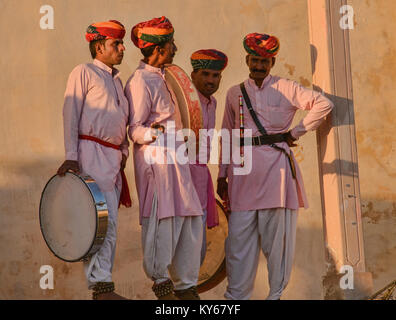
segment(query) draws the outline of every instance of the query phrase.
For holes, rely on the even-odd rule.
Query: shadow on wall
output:
[[[0,299],[90,299],[90,293],[87,289],[82,264],[78,263],[66,263],[54,257],[47,247],[40,231],[38,215],[40,197],[44,186],[60,165],[58,160],[46,160],[9,162],[0,168],[4,174],[1,182],[0,195],[1,224],[4,226],[0,232],[0,279],[1,286],[0,293]],[[132,190],[134,201],[132,209],[121,209],[119,213],[118,239],[114,270],[114,280],[119,293],[133,299],[155,299],[151,289],[152,282],[145,276],[142,266],[142,255],[140,239],[140,228],[138,221],[136,194],[133,186]],[[323,263],[315,263],[323,260],[323,240],[322,230],[306,229],[299,228],[297,235],[297,250],[291,282],[285,296],[286,299],[321,299],[320,279],[323,268]],[[40,288],[40,268],[43,264],[53,266],[54,274],[54,290],[44,290]],[[223,299],[226,283],[226,279],[222,284],[202,296],[211,299]],[[255,286],[260,292],[256,299],[263,299],[265,279]]]
[[[40,269],[43,264],[53,266],[55,274],[60,276],[55,277],[55,286],[62,277],[68,277],[73,268],[62,264],[49,252],[41,235],[38,216],[38,210],[41,193],[47,181],[60,164],[52,160],[35,161],[19,160],[1,165],[3,172],[0,191],[1,224],[5,227],[1,230],[0,236],[2,240],[0,244],[1,248],[0,262],[1,266],[0,275],[2,284],[0,298],[5,299],[55,299],[63,296],[63,289],[58,294],[53,290],[40,290]]]
[[[54,256],[47,247],[40,231],[39,218],[39,205],[42,190],[49,179],[55,173],[62,160],[46,160],[28,161],[21,160],[1,163],[0,171],[2,172],[0,183],[0,222],[3,227],[0,232],[0,281],[2,285],[0,289],[0,299],[84,299],[91,298],[86,286],[82,263],[65,263]],[[118,239],[117,244],[116,260],[120,260],[125,264],[131,266],[136,259],[140,260],[140,238],[137,209],[137,200],[135,195],[132,208],[119,210],[119,229],[121,238]],[[43,275],[39,273],[42,265],[51,265],[54,271],[54,290],[43,290],[40,286],[40,280]],[[141,273],[143,279],[143,270],[124,270],[121,279],[126,282],[131,281]],[[114,269],[115,275],[121,270],[122,264],[118,262]],[[131,192],[134,193],[134,183],[130,183]]]
[[[396,278],[396,201],[380,199],[366,199],[361,195],[363,231],[367,271],[372,273],[374,285],[374,291],[384,286]],[[327,120],[327,125],[323,126],[321,132],[326,135],[332,127],[336,129],[338,135],[342,137],[342,133],[346,133],[346,137],[350,136],[348,125],[355,125],[354,104],[353,100],[348,99],[324,93],[335,104],[335,108]],[[341,159],[337,159],[329,163],[322,163],[323,174],[332,174],[342,172],[342,176],[355,177],[359,173],[358,163]],[[312,72],[314,73],[316,69],[317,55],[317,50],[315,46],[311,45]],[[322,88],[314,85],[314,89],[320,92],[323,92]],[[322,150],[326,150],[326,145],[324,145]],[[378,169],[383,170],[382,166]],[[377,168],[371,168],[372,171]],[[389,197],[389,193],[385,197]]]
[[[1,164],[0,197],[0,222],[3,227],[0,232],[0,299],[90,299],[90,294],[86,287],[82,264],[78,263],[66,263],[54,257],[47,247],[41,235],[38,218],[38,210],[41,193],[46,183],[60,165],[59,160],[46,160],[29,161],[20,160]],[[396,278],[396,207],[396,203],[379,199],[362,199],[362,212],[367,270],[373,274],[374,290],[378,290]],[[136,195],[132,186],[134,202],[132,209],[120,209],[117,248],[114,272],[114,277],[119,293],[133,299],[155,299],[151,289],[151,281],[146,278],[142,266],[142,257],[138,219]],[[304,227],[302,223],[303,213],[299,218],[295,260],[290,282],[284,294],[284,299],[323,299],[322,278],[326,274],[323,238],[323,230],[319,228]],[[264,299],[268,291],[268,284],[265,261],[261,258],[253,299]],[[44,290],[40,289],[40,269],[41,265],[51,265],[54,270],[54,290]],[[222,299],[227,281],[204,295],[211,299]]]
[[[287,288],[282,299],[313,300],[319,300],[323,299],[322,278],[325,272],[324,236],[322,228],[316,227],[309,227],[306,223],[302,223],[304,218],[304,210],[300,210],[298,219],[296,241],[296,248],[292,274]],[[320,215],[322,213],[318,212],[316,214]],[[307,215],[306,219],[310,219]]]

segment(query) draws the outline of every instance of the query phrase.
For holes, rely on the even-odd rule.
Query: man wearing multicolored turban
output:
[[[86,40],[90,42],[90,49],[93,59],[92,63],[81,64],[74,68],[69,77],[67,84],[63,109],[64,131],[64,139],[66,155],[66,160],[58,170],[59,176],[64,176],[68,170],[78,173],[91,176],[97,183],[105,198],[108,210],[108,225],[105,239],[100,249],[84,263],[84,269],[88,284],[88,288],[94,290],[93,299],[123,299],[113,291],[112,272],[114,262],[116,242],[118,209],[120,204],[130,207],[131,201],[124,171],[128,154],[128,147],[127,128],[129,111],[128,102],[124,94],[119,71],[112,66],[121,64],[125,48],[122,40],[125,34],[125,29],[121,23],[114,20],[105,22],[95,23],[89,26],[86,32]]]
[[[228,283],[225,295],[226,299],[249,299],[252,293],[258,266],[260,249],[264,253],[267,263],[270,291],[266,299],[275,301],[280,298],[289,281],[294,257],[298,208],[308,207],[302,176],[298,165],[291,150],[297,144],[293,142],[309,131],[317,129],[324,119],[331,111],[334,106],[332,102],[318,92],[305,88],[300,83],[269,74],[275,63],[275,57],[279,51],[279,41],[276,37],[252,32],[244,38],[243,45],[247,53],[246,62],[250,72],[249,78],[242,83],[234,86],[228,90],[222,128],[231,134],[231,130],[244,128],[246,138],[241,141],[241,154],[244,154],[244,164],[250,164],[244,175],[233,173],[236,168],[241,169],[240,161],[229,164],[220,162],[217,193],[225,201],[229,201],[230,208],[228,236],[226,240],[226,264]],[[290,131],[295,112],[300,109],[309,111],[303,119]],[[239,107],[241,98],[244,106]],[[226,147],[224,139],[222,147]]]
[[[154,283],[152,288],[158,299],[200,299],[196,289],[200,265],[200,252],[202,244],[202,210],[199,198],[193,184],[188,163],[182,165],[178,160],[163,164],[156,161],[154,154],[166,154],[167,159],[176,159],[176,150],[185,142],[176,140],[176,131],[180,129],[176,106],[165,81],[164,65],[172,62],[177,49],[173,40],[174,29],[166,16],[137,24],[132,29],[131,38],[136,47],[140,48],[144,58],[126,84],[125,93],[129,101],[130,110],[129,135],[134,144],[134,154],[135,176],[139,202],[140,220],[142,227],[143,266],[146,274]],[[174,147],[164,143],[168,138],[176,142]]]
[[[203,217],[203,239],[201,253],[201,265],[206,254],[206,227],[211,228],[217,226],[219,223],[213,186],[211,175],[207,165],[210,156],[211,140],[208,130],[213,130],[215,126],[215,122],[217,101],[212,95],[218,90],[223,71],[227,65],[228,61],[227,57],[223,52],[213,49],[199,50],[193,53],[190,58],[193,69],[191,76],[193,82],[198,92],[202,108],[203,128],[208,131],[200,131],[200,134],[205,134],[205,137],[201,137],[201,141],[204,141],[197,158],[196,164],[190,164],[191,175],[193,179],[194,185],[199,196],[204,214]]]
[[[131,39],[135,46],[141,49],[154,45],[157,45],[171,41],[173,37],[174,33],[174,29],[170,21],[166,17],[162,16],[162,17],[153,19],[148,21],[139,23],[132,28],[131,35]]]
[[[104,22],[94,23],[89,26],[86,31],[85,37],[89,44],[91,55],[94,60],[98,52],[100,54],[105,52],[108,55],[113,54],[110,58],[106,56],[102,57],[101,56],[101,60],[105,60],[104,63],[109,66],[117,65],[121,63],[123,56],[123,52],[125,48],[123,45],[123,39],[126,31],[123,25],[119,22],[115,20],[109,20],[111,21]],[[111,45],[116,50],[112,50]],[[108,47],[110,50],[105,51]],[[112,41],[105,41],[110,40]]]

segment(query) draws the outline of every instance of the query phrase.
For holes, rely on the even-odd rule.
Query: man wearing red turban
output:
[[[129,135],[134,144],[134,154],[135,176],[139,202],[140,220],[142,227],[143,266],[146,274],[154,283],[152,288],[158,299],[200,299],[196,289],[200,265],[200,253],[202,242],[202,210],[199,198],[193,184],[188,163],[184,164],[179,163],[176,158],[176,150],[185,142],[176,140],[176,132],[182,129],[173,99],[165,81],[164,65],[172,62],[177,49],[173,38],[174,28],[165,16],[137,24],[132,29],[131,38],[136,47],[140,49],[144,58],[126,84],[125,93],[129,101],[130,110]],[[159,163],[155,158],[155,154],[166,153],[166,163]],[[175,140],[175,146],[164,145],[164,141]],[[169,158],[177,160],[167,162]]]
[[[119,21],[111,20],[106,22],[94,23],[88,27],[85,37],[90,44],[90,50],[93,59],[92,63],[81,64],[74,68],[69,77],[67,84],[63,109],[64,131],[64,139],[66,155],[66,160],[58,170],[58,174],[63,177],[69,169],[78,174],[88,175],[96,181],[105,198],[108,210],[108,223],[106,237],[100,249],[83,264],[89,288],[94,290],[93,299],[121,299],[122,297],[113,292],[112,271],[115,254],[118,208],[120,204],[131,206],[128,187],[123,169],[124,170],[128,154],[127,126],[129,111],[128,102],[124,94],[119,72],[114,66],[122,62],[124,51],[123,38],[125,34],[125,28]]]
[[[251,163],[250,171],[242,175],[238,175],[233,172],[242,165],[233,162],[229,164],[220,162],[217,192],[222,199],[230,202],[229,231],[226,241],[226,264],[228,283],[225,295],[226,299],[250,299],[253,290],[261,249],[267,260],[268,274],[270,289],[267,300],[279,300],[289,281],[294,257],[298,208],[308,206],[301,173],[290,147],[297,146],[294,142],[308,131],[316,130],[324,119],[331,111],[334,106],[332,102],[319,93],[303,87],[294,81],[270,75],[271,70],[275,63],[279,48],[279,42],[276,37],[264,34],[251,33],[244,38],[243,45],[247,53],[246,62],[250,72],[249,78],[242,83],[232,87],[228,90],[222,128],[229,131],[240,128],[240,119],[244,119],[244,129],[252,131],[252,138],[241,140],[241,145],[250,147],[251,153],[245,152],[245,157],[251,157],[244,163]],[[308,110],[307,115],[290,131],[290,127],[297,110]],[[243,97],[243,106],[240,110],[239,99]]]

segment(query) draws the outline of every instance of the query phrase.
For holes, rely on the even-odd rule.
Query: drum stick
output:
[[[244,120],[243,103],[243,99],[241,95],[239,97],[239,108],[240,126],[240,151],[241,163],[241,167],[244,167]]]

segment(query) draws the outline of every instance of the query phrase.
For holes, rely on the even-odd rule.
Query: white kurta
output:
[[[229,186],[228,191],[231,211],[243,211],[275,208],[280,207],[292,209],[297,209],[308,206],[302,175],[297,162],[294,160],[297,178],[293,179],[289,163],[286,155],[268,145],[251,147],[251,170],[248,174],[240,175],[234,174],[234,169],[241,166],[235,163],[219,163],[219,177],[227,177]],[[305,88],[296,82],[275,76],[268,75],[259,88],[252,79],[245,80],[244,83],[253,108],[259,120],[269,134],[286,133],[290,128],[294,117],[297,110],[310,110],[307,114],[291,132],[295,138],[299,138],[308,131],[317,129],[324,119],[331,111],[334,106],[332,102],[323,95],[318,92]],[[239,85],[235,85],[228,90],[222,128],[231,133],[231,129],[240,129],[239,98],[242,94]],[[261,135],[244,102],[244,129],[252,129],[252,137]],[[284,149],[294,157],[286,142],[275,143]],[[245,158],[250,154],[246,153]]]
[[[165,81],[164,70],[149,65],[141,61],[137,69],[127,82],[125,89],[125,94],[129,101],[130,112],[129,135],[134,143],[134,151],[135,177],[139,200],[140,221],[142,225],[142,243],[144,254],[144,270],[149,278],[158,282],[171,277],[177,291],[197,285],[200,263],[200,254],[202,243],[202,207],[197,193],[194,187],[188,163],[182,164],[176,161],[176,149],[185,142],[176,140],[173,146],[161,144],[162,139],[175,138],[175,130],[181,129],[181,122],[177,117],[176,106]],[[159,123],[165,127],[165,134],[152,143],[150,126],[154,123]],[[166,161],[162,163],[155,162],[155,155],[162,152],[174,160],[173,163]]]
[[[113,190],[116,183],[121,191],[120,165],[123,154],[128,157],[128,151],[129,143],[127,139],[127,128],[129,111],[128,102],[124,94],[118,70],[110,68],[100,61],[95,59],[92,63],[82,64],[74,68],[69,77],[65,93],[63,112],[65,152],[67,160],[78,160],[81,171],[93,177],[103,192]],[[121,151],[106,147],[92,141],[78,139],[79,134],[92,136],[116,145],[121,145]]]
[[[118,205],[121,188],[120,164],[122,159],[122,154],[128,157],[128,140],[126,134],[129,113],[128,102],[124,95],[123,89],[118,70],[110,68],[95,58],[94,63],[82,64],[73,69],[68,79],[63,110],[64,128],[64,136],[66,159],[78,161],[82,175],[89,175],[95,180],[106,199],[109,217],[107,232],[104,242],[99,251],[83,264],[89,289],[97,282],[111,282],[111,277],[114,259],[116,240]],[[92,141],[78,139],[79,134],[92,136],[116,145],[121,145],[121,151],[106,147]]]
[[[233,170],[238,164],[220,164],[219,177],[227,177],[229,185],[228,192],[231,210],[229,222],[229,233],[226,242],[226,250],[228,285],[225,297],[229,299],[250,299],[257,271],[260,247],[267,259],[270,289],[267,299],[279,299],[289,280],[294,256],[297,214],[298,207],[308,207],[301,171],[294,159],[297,179],[293,179],[289,163],[284,154],[268,145],[252,147],[251,163],[253,168],[247,175],[234,175]],[[310,110],[307,114],[290,133],[297,139],[310,130],[315,130],[334,107],[333,103],[321,94],[303,87],[296,82],[275,76],[268,75],[259,88],[251,78],[244,81],[247,92],[259,120],[269,134],[285,133],[289,130],[297,109]],[[240,125],[239,104],[239,96],[242,96],[240,85],[235,85],[228,91],[222,127],[227,130],[238,129]],[[244,103],[244,128],[252,130],[253,137],[261,135]],[[286,142],[276,143],[283,148],[294,157]]]
[[[149,65],[141,61],[139,66],[128,80],[125,87],[125,94],[128,99],[130,109],[129,136],[134,143],[133,150],[135,170],[135,178],[139,201],[140,223],[143,217],[150,217],[153,196],[156,192],[158,199],[158,219],[176,216],[199,216],[203,214],[199,198],[192,182],[189,163],[182,164],[176,161],[176,151],[185,141],[175,141],[175,130],[183,129],[175,111],[176,106],[166,84],[164,70]],[[152,142],[150,125],[154,123],[159,123],[165,127],[165,134],[154,142]],[[165,161],[159,163],[154,157],[158,154],[163,154]],[[168,138],[174,141],[174,146],[161,144]],[[166,156],[175,161],[167,161]],[[147,162],[148,157],[153,163]]]

